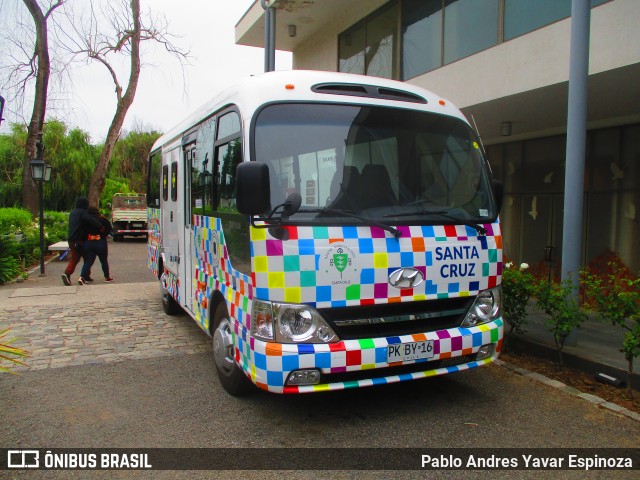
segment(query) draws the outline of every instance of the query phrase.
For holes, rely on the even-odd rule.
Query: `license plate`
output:
[[[143,224],[141,223],[134,223],[131,225],[135,228],[142,228]]]
[[[388,363],[430,358],[434,357],[434,351],[433,340],[428,341],[414,342],[399,344],[387,345],[387,361]]]

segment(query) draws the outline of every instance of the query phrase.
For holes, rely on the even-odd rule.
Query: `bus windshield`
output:
[[[290,103],[269,105],[259,112],[255,121],[253,158],[269,166],[272,209],[283,202],[291,193],[298,192],[302,198],[301,208],[287,219],[287,223],[310,224],[351,224],[359,222],[353,215],[394,225],[418,224],[487,223],[495,220],[497,213],[491,190],[488,167],[472,130],[461,119],[420,111],[387,107],[337,104]]]

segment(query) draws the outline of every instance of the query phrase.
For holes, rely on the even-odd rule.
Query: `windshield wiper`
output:
[[[370,219],[344,210],[331,208],[322,208],[314,209],[302,208],[297,211],[301,212],[318,213],[327,214],[342,215],[358,219],[364,223],[371,226],[376,226],[385,230],[393,234],[394,238],[399,238],[402,234],[399,230],[385,223]]]
[[[452,220],[458,224],[462,224],[473,228],[482,236],[486,235],[486,229],[482,226],[474,222],[467,220],[458,218],[447,214],[447,210],[439,210],[431,211],[423,209],[410,212],[406,212],[395,214],[390,214],[384,215],[384,218],[393,217],[399,217],[421,215],[434,215]]]

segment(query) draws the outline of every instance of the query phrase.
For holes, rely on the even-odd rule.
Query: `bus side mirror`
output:
[[[496,204],[497,212],[500,213],[502,207],[503,201],[504,192],[503,185],[499,180],[493,179],[492,184],[493,191]]]
[[[237,166],[236,176],[237,186],[237,193],[236,202],[237,208],[240,213],[253,216],[263,214],[269,211],[271,207],[270,202],[270,187],[269,170],[266,164],[253,161],[241,163]]]

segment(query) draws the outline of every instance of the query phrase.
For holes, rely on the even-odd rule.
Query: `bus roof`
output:
[[[403,82],[368,76],[333,72],[300,70],[266,72],[265,73],[245,78],[224,90],[196,110],[174,127],[157,139],[152,148],[152,152],[168,143],[172,143],[193,127],[219,110],[230,105],[237,105],[244,114],[252,113],[266,103],[298,101],[303,102],[322,102],[381,105],[417,109],[456,117],[468,123],[465,117],[452,103],[428,90]]]

